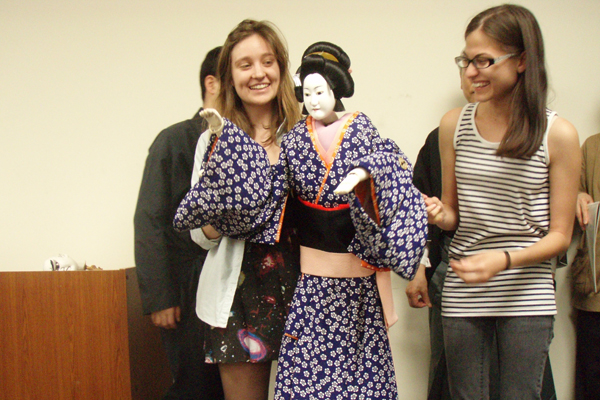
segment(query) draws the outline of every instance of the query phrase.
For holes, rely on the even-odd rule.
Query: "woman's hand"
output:
[[[588,194],[584,192],[580,192],[577,197],[576,212],[576,216],[578,221],[581,228],[585,231],[585,228],[589,222],[588,204],[590,204],[594,202],[592,197]]]
[[[435,197],[429,197],[423,193],[422,195],[425,203],[428,216],[428,224],[436,225],[444,220],[444,206],[442,202],[439,198]]]
[[[457,260],[450,260],[450,265],[452,269],[461,279],[467,283],[484,283],[497,274],[507,268],[507,260],[504,252],[492,251],[467,257]]]
[[[206,225],[201,228],[203,232],[207,239],[212,240],[219,238],[221,236],[219,232],[214,229],[211,225]]]

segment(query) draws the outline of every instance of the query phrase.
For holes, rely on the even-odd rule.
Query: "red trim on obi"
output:
[[[336,207],[326,207],[306,201],[298,197],[298,200],[303,204],[309,207],[325,211],[333,211],[347,209],[350,207],[349,204],[342,204]]]

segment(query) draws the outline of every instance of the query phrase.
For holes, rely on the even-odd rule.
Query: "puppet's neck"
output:
[[[325,126],[327,126],[338,121],[339,121],[337,114],[335,112],[331,112],[328,116],[320,120],[320,123]]]
[[[329,150],[330,147],[335,138],[337,133],[342,125],[347,119],[350,114],[346,114],[338,119],[336,115],[336,119],[328,124],[324,124],[323,121],[315,120],[315,129],[319,141],[325,150]]]

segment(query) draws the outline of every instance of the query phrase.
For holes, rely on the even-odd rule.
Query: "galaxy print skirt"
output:
[[[358,399],[370,400],[379,399],[397,400],[397,386],[391,351],[376,283],[375,275],[359,278],[330,278],[303,274],[298,283],[286,325],[279,356],[274,399]]]
[[[241,271],[230,314],[226,328],[207,327],[204,346],[205,363],[271,362],[277,359],[286,320],[291,304],[295,288],[299,275],[299,247],[295,238],[288,229],[284,228],[281,241],[275,245],[259,244],[246,242]]]

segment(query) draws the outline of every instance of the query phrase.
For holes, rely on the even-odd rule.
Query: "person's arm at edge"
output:
[[[587,176],[586,176],[588,148],[590,142],[586,140],[582,147],[582,166],[581,170],[579,191],[577,199],[576,216],[580,227],[583,231],[589,222],[588,204],[593,203],[594,199],[589,195],[589,191],[587,187]]]
[[[408,284],[405,290],[410,308],[415,308],[432,307],[432,304],[429,298],[428,285],[425,272],[426,270],[426,265],[422,262],[421,262],[416,273],[414,278]]]
[[[163,131],[151,146],[147,158],[140,187],[134,218],[135,254],[136,270],[144,314],[150,314],[152,322],[157,326],[165,328],[175,328],[177,323],[180,319],[180,308],[178,303],[177,286],[173,280],[170,271],[168,251],[168,237],[167,232],[170,228],[169,200],[170,186],[170,171],[165,170],[165,165],[171,165],[170,161],[164,162],[171,157],[167,139],[167,132]]]

